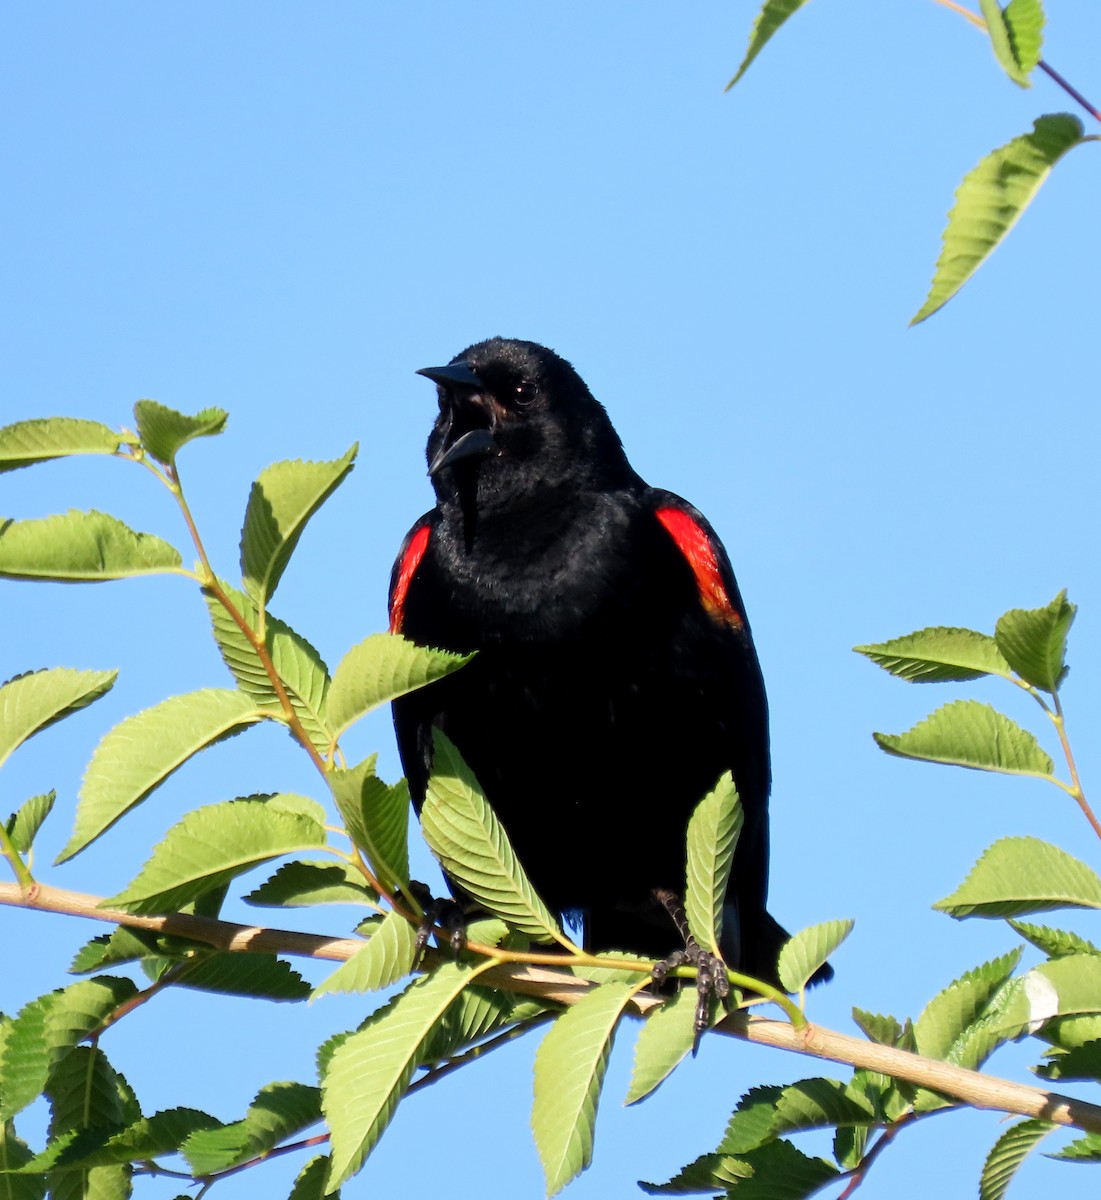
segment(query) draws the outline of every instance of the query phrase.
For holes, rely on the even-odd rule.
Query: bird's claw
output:
[[[421,907],[424,914],[416,929],[414,949],[414,967],[420,963],[429,940],[438,929],[446,933],[446,941],[456,956],[464,949],[466,942],[466,919],[462,908],[454,899],[433,897],[429,889],[419,881],[411,881],[409,891]]]
[[[725,965],[721,959],[700,947],[694,940],[689,940],[685,948],[676,950],[666,958],[655,964],[651,975],[653,983],[660,987],[673,969],[685,965],[695,966],[697,972],[696,983],[697,999],[694,1018],[693,1053],[698,1046],[699,1039],[710,1024],[711,996],[724,1000],[730,995],[730,985]]]

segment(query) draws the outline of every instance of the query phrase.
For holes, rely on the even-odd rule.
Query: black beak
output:
[[[415,372],[434,382],[446,386],[457,386],[483,390],[484,386],[481,380],[475,373],[469,364],[463,361],[445,366],[423,368]]]

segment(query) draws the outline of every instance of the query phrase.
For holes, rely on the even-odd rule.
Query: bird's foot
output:
[[[723,1001],[730,995],[730,985],[723,960],[700,946],[691,935],[682,903],[676,894],[666,889],[656,889],[653,896],[668,912],[685,943],[684,948],[676,951],[654,966],[651,979],[658,988],[665,982],[670,972],[680,966],[689,965],[696,968],[697,1003],[695,1008],[693,1051],[698,1047],[699,1039],[710,1023],[711,996]]]
[[[467,923],[462,907],[453,899],[433,896],[429,888],[418,881],[410,881],[409,893],[423,910],[424,915],[417,927],[414,952],[414,965],[419,964],[429,940],[438,929],[446,935],[446,941],[455,955],[459,954],[465,946]]]

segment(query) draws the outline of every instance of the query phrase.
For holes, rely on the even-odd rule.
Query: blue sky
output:
[[[1038,833],[1096,865],[1101,855],[1071,802],[1039,784],[887,760],[870,731],[901,731],[954,695],[976,695],[1039,727],[1010,688],[913,689],[878,672],[850,648],[937,623],[989,629],[1004,609],[1043,605],[1065,586],[1082,609],[1071,635],[1067,714],[1087,789],[1101,772],[1093,731],[1101,717],[1101,571],[1098,567],[1095,374],[1096,146],[1069,155],[1005,245],[949,308],[914,330],[906,324],[925,296],[955,185],[983,154],[1071,103],[1043,78],[1027,93],[1004,79],[981,36],[931,0],[808,4],[727,96],[755,11],[750,4],[82,4],[8,5],[0,47],[3,154],[2,420],[58,414],[126,424],[136,398],[231,411],[227,434],[184,452],[183,477],[215,562],[232,575],[248,485],[266,463],[286,457],[335,458],[358,439],[359,466],[309,529],[274,605],[334,665],[351,644],[383,626],[389,565],[406,528],[432,501],[422,451],[435,406],[431,387],[412,373],[494,333],[543,341],[571,360],[609,410],[637,470],[702,507],[725,540],[740,579],[770,691],[774,758],[772,910],[790,927],[851,915],[857,928],[810,1007],[815,1021],[849,1030],[851,1006],[913,1016],[939,985],[1014,943],[998,923],[956,923],[930,910],[998,835]],[[60,809],[43,835],[43,863],[63,844],[84,761],[112,723],[173,693],[227,683],[194,592],[168,578],[90,587],[0,585],[0,678],[43,665],[122,669],[109,698],[26,747],[6,769],[7,811],[33,792],[57,787]],[[311,1078],[314,1046],[362,1017],[363,997],[263,1008],[184,993],[123,1022],[108,1050],[149,1108],[182,1101],[234,1119],[262,1082]],[[529,1129],[531,1038],[408,1102],[348,1197],[427,1187],[441,1171],[450,1197],[543,1194]],[[662,1179],[714,1143],[743,1089],[818,1073],[815,1063],[716,1039],[642,1107],[623,1111],[631,1033],[616,1050],[598,1123],[595,1164],[568,1196],[633,1195],[635,1178]],[[182,810],[258,790],[317,791],[309,764],[275,730],[259,730],[209,752],[93,848],[46,880],[83,891],[118,891]],[[53,464],[3,478],[0,511],[19,518],[94,506],[183,545],[172,505],[141,472],[105,460]],[[982,1159],[1002,1127],[995,1115],[939,1116],[901,1137],[863,1186],[869,1196],[972,1195]],[[0,981],[0,1010],[62,983],[69,956],[95,926],[2,909],[0,934],[21,962]],[[1044,55],[1088,95],[1095,90],[1101,14],[1089,0],[1067,0],[1052,9]],[[1087,1195],[1089,1172],[1038,1160],[1027,1165],[1011,1196]],[[401,772],[383,713],[356,735],[391,778]],[[277,1194],[294,1165],[220,1185],[224,1197]],[[1029,1059],[1012,1047],[991,1068],[1018,1077]],[[351,910],[324,912],[324,932],[343,933]],[[174,1196],[168,1181],[139,1194]]]

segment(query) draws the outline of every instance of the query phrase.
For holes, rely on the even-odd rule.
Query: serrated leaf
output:
[[[173,573],[184,574],[181,556],[175,548],[155,535],[136,532],[117,519],[101,512],[72,510],[44,518],[22,520],[0,520],[0,577],[68,582],[97,582],[153,574]]]
[[[244,901],[255,906],[272,907],[295,907],[322,904],[343,904],[370,905],[378,902],[378,897],[364,882],[362,874],[350,865],[342,862],[297,860],[283,865],[265,882],[243,897]]]
[[[752,1175],[753,1169],[742,1159],[717,1153],[703,1155],[687,1165],[675,1176],[663,1183],[639,1181],[640,1190],[652,1195],[679,1195],[703,1193],[713,1193],[720,1189],[732,1196],[734,1186]]]
[[[272,954],[254,952],[246,953],[225,951],[206,954],[194,961],[177,979],[177,986],[218,994],[281,1002],[299,1002],[309,999],[311,985],[288,963]],[[175,960],[168,960],[166,967],[175,966]]]
[[[938,626],[928,628],[882,643],[857,646],[855,650],[894,676],[916,683],[969,681],[985,675],[996,675],[1011,679],[1012,673],[993,637],[970,629]]]
[[[51,1072],[46,1091],[51,1110],[50,1139],[86,1129],[102,1129],[110,1133],[127,1121],[127,1107],[122,1096],[130,1090],[111,1066],[100,1047],[76,1046],[59,1060]],[[131,1170],[128,1165],[111,1165],[49,1173],[51,1200],[122,1200],[128,1195]]]
[[[329,752],[334,739],[325,714],[329,678],[326,666],[317,650],[304,638],[271,614],[264,614],[264,644],[291,704],[312,744],[323,755]],[[215,595],[208,591],[205,596],[216,642],[224,662],[244,693],[252,698],[258,707],[282,714],[282,706],[274,687],[251,642]],[[222,582],[221,588],[254,632],[259,629],[259,614],[253,601],[243,593]]]
[[[243,692],[220,689],[205,689],[173,697],[122,721],[103,738],[95,750],[83,777],[73,834],[56,861],[61,862],[72,857],[105,832],[131,808],[143,800],[195,754],[265,718]]]
[[[80,419],[55,417],[26,420],[0,428],[0,473],[62,457],[90,454],[115,454],[123,440],[122,435],[99,422]]]
[[[732,89],[739,81],[765,45],[791,15],[801,7],[807,0],[764,0],[751,31],[748,48],[735,75],[726,86],[726,91]]]
[[[189,813],[171,829],[134,880],[120,893],[105,904],[143,915],[172,912],[258,864],[280,856],[325,847],[326,835],[322,824],[310,815],[282,810],[269,801],[243,799],[204,806]]]
[[[1038,1065],[1034,1069],[1040,1077],[1049,1080],[1080,1080],[1101,1081],[1101,1040],[1093,1040],[1072,1048],[1051,1058],[1048,1062]]]
[[[558,1007],[529,997],[502,992],[474,985],[467,988],[455,999],[422,1048],[419,1065],[426,1066],[447,1058],[489,1035],[511,1026],[527,1023],[534,1024],[533,1017],[550,1019]],[[482,936],[471,939],[482,941]]]
[[[40,1170],[49,1167],[68,1170],[99,1165],[121,1164],[152,1159],[176,1152],[186,1139],[197,1130],[220,1127],[221,1122],[208,1114],[194,1109],[180,1107],[158,1112],[147,1118],[142,1118],[106,1138],[82,1135],[58,1147],[55,1153],[47,1151],[35,1160]]]
[[[182,1145],[181,1152],[196,1176],[205,1176],[228,1169],[270,1150],[321,1119],[319,1088],[295,1082],[279,1082],[266,1085],[259,1090],[242,1120],[216,1128],[197,1130]]]
[[[1049,780],[1053,779],[1054,763],[1033,735],[987,704],[972,700],[957,700],[943,706],[905,733],[897,735],[874,733],[873,737],[879,746],[888,753],[902,757],[995,772],[1035,777]]]
[[[376,755],[372,755],[352,768],[330,770],[327,781],[350,838],[366,858],[376,878],[391,889],[407,891],[409,880],[408,841],[409,791],[404,780],[389,786],[375,774]]]
[[[1069,1161],[1101,1161],[1101,1134],[1095,1133],[1088,1133],[1045,1157]]]
[[[928,297],[910,324],[921,322],[945,305],[965,284],[1017,222],[1061,156],[1086,140],[1081,122],[1069,113],[1038,117],[1031,132],[1014,139],[989,154],[962,180],[943,235],[943,246]]]
[[[1038,978],[1046,982],[1048,995],[1040,1003],[1050,1003],[1052,992],[1057,1003],[1054,1011],[1036,1012],[1035,991],[1032,995],[1034,1009],[1032,1015],[1034,1020],[1073,1014],[1101,1014],[1101,956],[1088,955],[1071,955],[1049,960],[1032,969],[1026,977],[1026,984]]]
[[[624,1103],[628,1105],[636,1103],[650,1094],[661,1084],[692,1049],[695,1042],[695,1016],[696,996],[693,989],[681,988],[675,995],[668,999],[644,1022],[636,1043],[632,1076]]]
[[[784,1087],[777,1098],[770,1130],[772,1136],[839,1125],[870,1125],[877,1122],[873,1106],[864,1098],[850,1091],[845,1084],[829,1078],[816,1077],[798,1081]]]
[[[460,655],[419,646],[398,634],[380,633],[370,636],[350,649],[335,670],[328,698],[329,721],[337,736],[341,735],[349,726],[375,708],[452,672],[468,662],[473,655]]]
[[[1030,837],[1002,838],[988,848],[956,891],[932,906],[957,918],[972,916],[992,918],[1011,917],[1069,907],[1101,908],[1101,879],[1086,865],[1052,844]]]
[[[1003,1200],[1010,1182],[1027,1155],[1045,1136],[1056,1128],[1054,1124],[1038,1119],[1026,1119],[1010,1127],[1000,1135],[985,1160],[981,1174],[979,1192],[980,1200]]]
[[[209,407],[190,417],[153,400],[143,399],[134,403],[134,414],[138,432],[144,447],[152,457],[165,464],[172,465],[179,450],[186,444],[197,437],[218,435],[223,431],[229,413],[217,407]]]
[[[1101,954],[1101,949],[1088,940],[1073,932],[1011,920],[1007,922],[1024,938],[1048,956],[1057,957],[1073,953]]]
[[[852,1011],[853,1020],[871,1041],[888,1046],[896,1046],[903,1028],[896,1018],[874,1013],[854,1007]]]
[[[826,961],[830,955],[848,936],[854,925],[853,919],[827,921],[806,928],[789,939],[781,949],[777,966],[780,982],[786,991],[793,993],[803,990],[810,979]]]
[[[415,983],[371,1017],[361,1029],[343,1038],[326,1056],[322,1086],[322,1108],[331,1132],[332,1167],[329,1188],[330,1193],[357,1172],[390,1121],[418,1063],[421,1048],[458,994],[477,977],[479,970],[465,964],[446,962]]]
[[[696,807],[689,821],[687,835],[685,911],[691,933],[698,945],[721,958],[719,945],[723,910],[734,852],[745,817],[730,771],[720,777],[715,787]]]
[[[182,955],[197,950],[208,951],[208,945],[179,937],[167,936],[144,930],[118,926],[111,933],[94,937],[77,952],[69,968],[71,974],[85,974],[113,965],[170,954]]]
[[[416,947],[416,928],[395,911],[390,911],[377,930],[364,945],[356,950],[352,957],[342,964],[312,992],[311,1000],[328,993],[344,993],[372,991],[385,987],[409,974],[413,969]]]
[[[1076,606],[1068,602],[1065,589],[1046,607],[1032,610],[1016,609],[1005,613],[996,624],[996,636],[999,648],[1021,678],[1041,690],[1053,693],[1057,690],[1066,674],[1065,655],[1067,635],[1077,610]]]
[[[244,588],[260,608],[266,607],[309,520],[352,469],[358,447],[355,443],[342,458],[333,461],[311,462],[298,460],[275,463],[262,470],[250,492],[241,537],[241,564]]]
[[[717,1148],[718,1153],[740,1157],[770,1139],[776,1103],[782,1091],[779,1085],[760,1085],[750,1089],[739,1100],[737,1107],[730,1117],[722,1140]]]
[[[128,979],[104,976],[79,982],[40,997],[25,1005],[16,1018],[7,1023],[0,1051],[0,1120],[10,1119],[40,1094],[46,1085],[50,1070],[62,1052],[67,1051],[100,1026],[115,1009],[135,994],[136,986]]]
[[[1045,16],[1041,0],[1009,0],[1003,11],[1014,57],[1023,72],[1027,75],[1038,65],[1042,52],[1042,41]]]
[[[34,839],[46,818],[52,810],[56,799],[56,791],[52,790],[50,792],[31,797],[9,819],[7,830],[17,852],[25,855],[31,850]],[[0,730],[2,730],[2,718],[0,718]]]
[[[1018,947],[1015,951],[985,963],[961,976],[935,996],[925,1007],[914,1026],[915,1047],[918,1053],[930,1058],[944,1060],[975,1070],[999,1043],[1019,1034],[1022,1024],[1005,1011],[1007,1006],[1001,993],[1020,960],[1022,950]],[[920,1091],[914,1105],[920,1111],[930,1111],[946,1103],[935,1093]],[[996,1019],[986,1020],[992,1014]]]
[[[790,1142],[782,1139],[766,1143],[740,1157],[712,1163],[712,1169],[719,1168],[732,1178],[733,1186],[724,1183],[718,1174],[714,1177],[719,1185],[730,1187],[728,1194],[742,1200],[803,1200],[839,1176],[837,1168],[826,1160],[805,1155]],[[643,1189],[653,1194],[674,1194],[688,1190],[699,1191],[699,1186],[688,1188],[677,1186],[680,1177],[665,1185],[639,1184]],[[704,1185],[703,1190],[712,1190],[716,1183]]]
[[[91,704],[109,691],[117,677],[118,671],[80,671],[67,668],[53,668],[30,672],[13,678],[0,687],[0,765],[20,745],[32,736],[67,716]]]
[[[559,924],[535,892],[511,846],[503,828],[457,749],[439,730],[434,731],[434,764],[420,817],[423,836],[450,878],[493,914],[499,916],[518,932],[542,943],[560,938]]]
[[[327,1186],[330,1168],[330,1157],[325,1155],[312,1158],[302,1169],[296,1179],[288,1200],[321,1200],[327,1193]],[[339,1190],[331,1194],[339,1200]]]
[[[998,0],[978,0],[986,24],[992,48],[999,64],[1012,81],[1019,86],[1026,88],[1030,86],[1028,73],[1019,59],[1010,31],[1007,19]]]
[[[12,1122],[0,1122],[0,1171],[15,1172],[25,1167],[35,1157],[28,1145],[17,1135]],[[33,1177],[4,1174],[0,1179],[0,1197],[4,1200],[44,1200],[46,1181],[41,1175]]]
[[[617,1025],[635,990],[625,983],[609,983],[596,988],[560,1016],[548,1031],[535,1055],[532,1127],[536,1145],[545,1173],[548,1197],[558,1192],[590,1163],[598,1102]]]

